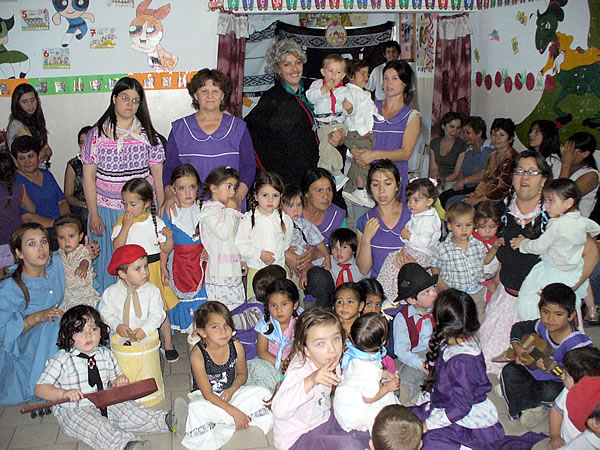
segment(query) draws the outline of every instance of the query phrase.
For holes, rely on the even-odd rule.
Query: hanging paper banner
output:
[[[116,31],[114,27],[108,27],[104,28],[94,28],[90,29],[90,49],[112,49],[116,48]]]
[[[43,69],[70,69],[70,52],[68,48],[48,48],[42,49],[43,61]]]
[[[42,31],[50,29],[49,20],[49,14],[48,9],[25,9],[21,11],[21,20],[22,24],[21,29],[23,31]]]
[[[134,0],[108,0],[108,6],[121,6],[134,8]]]
[[[416,17],[416,25],[417,29],[416,34],[416,54],[417,52],[416,62],[417,70],[421,72],[431,73],[434,69],[435,56],[436,28],[433,14],[428,13],[424,14],[418,14]]]
[[[194,70],[189,72],[172,72],[158,73],[154,72],[140,73],[134,73],[127,75],[138,80],[145,90],[181,89],[186,88],[188,82],[196,72]]]

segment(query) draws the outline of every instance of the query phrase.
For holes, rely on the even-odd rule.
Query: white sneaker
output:
[[[336,191],[338,191],[342,189],[349,179],[349,178],[342,174],[341,174],[335,177],[336,188]]]
[[[342,192],[343,197],[352,203],[371,208],[375,207],[375,202],[370,199],[365,188],[361,189],[356,189],[353,193],[346,192]]]
[[[526,428],[530,430],[534,428],[543,422],[548,420],[549,409],[543,406],[539,406],[534,408],[528,409],[522,412],[520,419],[521,424]]]

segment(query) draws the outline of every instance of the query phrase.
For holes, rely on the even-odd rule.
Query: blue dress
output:
[[[26,316],[48,308],[57,307],[62,301],[65,291],[65,278],[62,260],[56,252],[46,266],[46,276],[38,278],[21,277],[29,292],[31,301],[26,309],[22,291],[10,277],[0,283],[0,404],[16,404],[32,399],[35,385],[45,367],[46,361],[58,351],[57,342],[60,320],[39,323],[21,335]]]

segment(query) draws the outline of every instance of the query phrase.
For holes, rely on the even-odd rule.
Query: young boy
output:
[[[82,395],[128,384],[129,380],[122,372],[113,354],[106,346],[109,336],[109,328],[102,320],[98,311],[88,305],[79,305],[68,310],[61,319],[58,345],[60,349],[48,362],[35,387],[35,394],[42,399],[50,401],[68,399],[69,402],[56,405],[52,409],[63,432],[95,448],[121,448],[130,449],[149,448],[149,442],[137,440],[132,431],[143,432],[176,432],[177,423],[181,425],[178,435],[185,430],[185,421],[187,413],[187,403],[181,398],[177,398],[171,411],[155,410],[141,405],[134,401],[128,401],[109,406],[105,409],[99,410]]]
[[[151,334],[160,327],[166,316],[160,290],[154,285],[148,281],[149,275],[146,251],[141,246],[134,244],[127,244],[115,250],[110,263],[107,269],[110,274],[118,276],[119,281],[105,290],[102,296],[98,309],[104,319],[110,328],[111,335],[116,333],[122,337],[128,337],[140,340]]]
[[[551,346],[553,361],[562,366],[563,357],[570,350],[592,345],[591,339],[576,329],[572,323],[576,316],[575,303],[576,299],[575,294],[571,288],[561,283],[553,283],[543,288],[538,306],[541,319],[519,322],[513,325],[511,332],[511,342],[517,360],[505,366],[502,371],[500,381],[503,396],[508,404],[509,416],[514,419],[520,418],[521,423],[527,428],[533,428],[547,418],[547,409],[557,397],[563,386],[559,378],[548,371],[540,359],[537,363],[535,371],[521,364],[526,356],[526,351],[520,343],[526,334],[536,333]]]
[[[567,396],[566,405],[570,419],[577,429],[582,433],[576,438],[562,448],[569,450],[592,449],[600,449],[600,377],[584,377],[570,390]]]
[[[440,274],[437,287],[440,292],[449,288],[454,288],[469,293],[475,302],[477,307],[479,323],[482,323],[484,318],[485,297],[485,288],[478,283],[485,280],[483,266],[487,251],[484,244],[473,236],[475,212],[473,206],[462,202],[451,205],[446,212],[449,234],[445,240],[434,249],[431,260],[431,271],[433,275]]]
[[[356,263],[355,256],[357,248],[357,236],[355,232],[347,228],[341,228],[336,230],[330,235],[329,242],[329,246],[334,262],[332,263],[330,271],[334,281],[336,290],[342,284],[349,281],[358,282],[367,276],[361,273]]]
[[[404,406],[398,405],[388,405],[379,412],[375,419],[371,434],[371,438],[369,444],[370,450],[419,450],[422,446],[423,424],[413,412]]]
[[[383,70],[387,62],[393,61],[398,59],[401,53],[401,48],[398,42],[389,40],[383,44],[384,50],[383,55],[386,61],[376,67],[372,71],[365,89],[374,93],[375,100],[383,101],[386,97],[386,93],[383,89]]]
[[[438,280],[438,275],[431,276],[425,269],[415,263],[408,263],[401,268],[398,274],[398,296],[396,302],[404,300],[408,303],[402,307],[394,319],[393,330],[394,352],[400,363],[398,369],[400,377],[400,403],[405,404],[413,403],[420,391],[420,387],[426,375],[423,366],[434,324],[431,312],[437,295],[436,284]]]
[[[353,112],[353,107],[351,102],[352,98],[349,89],[343,85],[343,79],[346,74],[346,61],[339,54],[330,54],[325,57],[322,64],[321,72],[323,79],[314,81],[306,93],[307,99],[314,104],[314,114],[317,127],[317,133],[319,141],[319,157],[318,166],[331,172],[336,182],[336,189],[340,190],[348,179],[342,174],[343,166],[343,159],[339,151],[328,142],[328,135],[332,132],[339,129],[347,130],[344,124],[345,117]]]

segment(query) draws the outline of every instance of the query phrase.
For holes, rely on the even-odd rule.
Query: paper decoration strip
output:
[[[21,15],[21,20],[22,24],[21,29],[23,31],[42,31],[50,29],[49,20],[49,14],[48,9],[24,9],[20,11]]]

